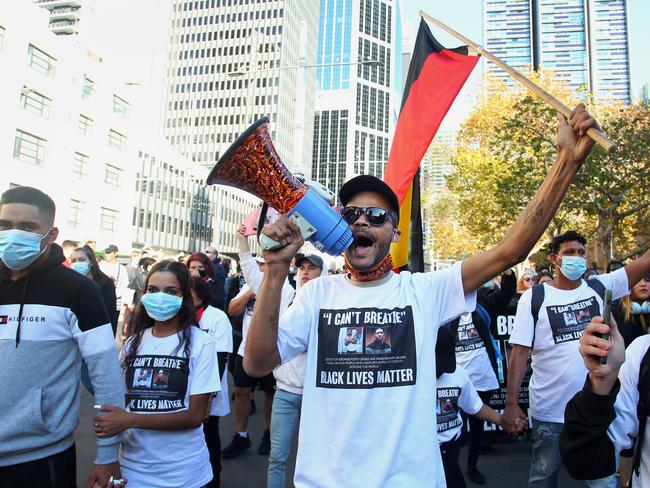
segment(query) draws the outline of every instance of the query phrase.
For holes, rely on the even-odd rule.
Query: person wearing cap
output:
[[[274,370],[273,373],[276,380],[276,391],[274,395],[270,429],[271,445],[267,478],[267,488],[285,488],[286,468],[290,453],[294,435],[300,416],[301,411],[303,387],[306,368],[307,354],[302,353]],[[298,291],[310,281],[325,275],[323,258],[313,253],[296,257],[295,263],[297,270],[296,286]]]
[[[118,249],[117,245],[111,244],[104,249],[104,260],[99,262],[100,270],[112,280],[115,286],[116,300],[116,309],[109,312],[111,323],[117,323],[121,311],[123,306],[132,303],[134,291],[129,289],[129,279],[128,272],[125,266],[121,264],[117,261]]]
[[[276,384],[274,376],[271,371],[262,377],[250,377],[243,368],[243,359],[246,354],[247,335],[256,301],[256,295],[260,288],[264,275],[265,262],[263,256],[252,257],[243,224],[238,230],[236,235],[239,243],[239,253],[240,263],[246,283],[229,303],[228,312],[232,317],[243,313],[242,330],[242,339],[235,358],[233,374],[235,403],[234,407],[236,431],[231,441],[222,451],[223,458],[232,458],[248,450],[252,444],[247,428],[251,409],[251,393],[257,385],[264,393],[264,405],[265,429],[257,452],[262,455],[269,455],[271,448],[270,430],[271,426],[272,407]],[[285,310],[290,304],[295,292],[286,279],[281,286],[282,294],[281,311]]]
[[[264,376],[281,364],[306,351],[307,358],[297,459],[294,483],[296,487],[343,486],[350,488],[373,486],[425,487],[445,485],[444,471],[438,446],[436,429],[430,420],[435,401],[435,346],[438,327],[475,308],[476,290],[487,281],[524,260],[543,233],[561,202],[573,178],[592,148],[593,142],[584,132],[597,124],[580,104],[567,119],[561,116],[558,133],[558,152],[556,162],[528,206],[495,247],[445,270],[427,273],[393,272],[389,246],[399,240],[399,204],[397,196],[384,182],[372,176],[362,175],[349,180],[340,189],[339,198],[343,206],[342,217],[348,223],[353,239],[344,256],[348,273],[314,280],[302,287],[288,310],[281,315],[281,291],[292,259],[304,243],[299,227],[285,216],[263,229],[263,233],[284,246],[264,252],[266,263],[265,276],[251,321],[244,367],[250,376]],[[379,356],[339,354],[339,339],[350,326],[360,329],[366,338],[368,330],[390,326],[391,353]],[[367,421],[377,412],[389,412],[390,420],[377,429],[376,423]],[[323,449],[327,449],[328,461],[323,463]],[[369,451],[373,453],[373,463],[367,463]]]

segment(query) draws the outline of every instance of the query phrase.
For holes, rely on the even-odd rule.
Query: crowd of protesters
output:
[[[523,269],[518,280],[514,268],[540,238],[593,143],[583,133],[596,122],[579,106],[558,128],[558,171],[550,173],[525,211],[495,248],[435,273],[394,272],[389,247],[399,239],[400,208],[394,192],[378,178],[362,175],[347,181],[340,190],[341,215],[354,235],[341,272],[329,268],[317,253],[301,254],[304,242],[295,223],[283,216],[261,231],[284,246],[253,256],[243,229],[237,230],[238,259],[222,258],[214,246],[170,258],[148,249],[131,251],[126,260],[115,244],[97,252],[95,240],[59,242],[54,201],[31,186],[11,188],[0,199],[0,366],[5,373],[4,395],[0,396],[0,487],[67,487],[76,485],[75,429],[79,420],[80,382],[94,395],[96,414],[91,421],[97,440],[97,455],[87,481],[87,487],[219,487],[222,460],[239,456],[253,446],[247,426],[256,386],[264,392],[265,430],[256,451],[269,458],[268,487],[284,487],[295,431],[299,432],[295,485],[301,487],[357,487],[466,486],[458,454],[464,438],[469,444],[466,475],[475,484],[487,483],[478,464],[486,420],[515,435],[532,426],[533,439],[529,486],[556,486],[562,458],[575,473],[575,461],[563,446],[580,444],[586,394],[611,399],[622,354],[616,349],[610,369],[600,370],[593,358],[616,346],[636,351],[650,324],[650,252],[629,263],[614,263],[606,274],[587,268],[586,238],[575,230],[556,236],[549,247],[548,270]],[[629,450],[634,443],[634,423],[629,419],[609,441],[606,429],[591,429],[607,453],[607,466],[620,464],[624,483],[630,476]],[[501,413],[488,406],[499,385],[499,365],[505,353],[494,339],[496,316],[514,311],[514,326],[509,340],[506,407]],[[605,331],[601,318],[607,291],[615,301],[611,344],[594,334]],[[586,486],[615,487],[618,480],[608,468],[586,475]],[[228,446],[221,447],[220,418],[230,414],[232,403],[236,429]],[[520,409],[520,387],[530,360],[530,412]],[[373,418],[389,419],[378,428]]]

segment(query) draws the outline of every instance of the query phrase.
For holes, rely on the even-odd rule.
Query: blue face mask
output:
[[[146,293],[141,297],[141,301],[148,315],[153,319],[157,321],[167,321],[177,314],[182,304],[182,297],[162,292],[158,292],[154,293]]]
[[[585,258],[580,256],[562,256],[561,273],[568,279],[574,281],[580,279],[586,270],[587,268],[587,263]]]
[[[9,269],[14,270],[21,270],[26,268],[39,258],[45,249],[41,250],[40,246],[43,239],[49,234],[49,230],[43,235],[38,234],[17,229],[0,231],[0,258]]]
[[[85,276],[88,275],[90,262],[82,262],[78,261],[71,264],[71,268],[81,274]]]

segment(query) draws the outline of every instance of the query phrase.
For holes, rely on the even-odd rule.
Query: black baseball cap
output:
[[[436,348],[435,346],[436,362],[436,373],[437,377],[444,373],[451,373],[455,372],[456,368],[455,347],[453,335],[449,326],[443,326],[438,329]]]
[[[306,260],[310,261],[310,262],[316,266],[321,268],[321,270],[324,266],[324,264],[323,259],[319,256],[312,254],[308,254],[310,255],[303,255],[296,259],[296,267],[298,267]]]
[[[119,250],[117,246],[113,244],[112,244],[108,246],[107,247],[104,251],[107,255],[108,254],[115,252],[118,252]]]
[[[378,178],[370,175],[359,175],[347,181],[339,190],[339,199],[344,207],[357,194],[364,191],[374,192],[383,195],[388,201],[392,210],[396,213],[398,222],[400,209],[398,198],[392,189],[384,182]]]

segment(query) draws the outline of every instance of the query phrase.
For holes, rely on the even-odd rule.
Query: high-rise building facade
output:
[[[171,37],[168,63],[167,88],[164,121],[164,134],[174,148],[189,158],[207,167],[212,167],[237,136],[259,117],[269,116],[271,136],[278,152],[289,168],[299,167],[311,158],[311,122],[313,118],[313,70],[303,67],[314,63],[317,31],[318,0],[293,1],[287,0],[174,0],[172,4]],[[294,140],[297,130],[305,131],[303,147],[294,156]],[[307,126],[297,127],[297,120],[307,120]]]
[[[50,14],[50,18],[49,27],[52,32],[59,35],[69,35],[78,33],[80,21],[80,17],[82,8],[82,0],[33,0],[36,4],[48,10]]]
[[[121,74],[107,61],[75,43],[51,33],[48,13],[29,2],[0,0],[0,84],[0,149],[2,168],[0,180],[0,192],[15,186],[34,186],[49,194],[55,201],[57,208],[56,223],[60,230],[60,239],[95,239],[98,245],[116,244],[121,248],[129,248],[131,244],[130,225],[133,193],[131,188],[134,172],[134,112],[137,108],[132,89],[120,78]]]
[[[484,44],[486,49],[517,69],[524,70],[528,67],[554,69],[575,91],[585,87],[600,100],[614,100],[626,103],[631,102],[628,35],[627,0],[484,0]],[[494,64],[486,63],[488,72],[511,83],[510,77]]]
[[[318,47],[316,78],[317,88],[313,133],[312,177],[336,193],[345,180],[356,174],[371,174],[382,178],[388,155],[394,123],[395,83],[401,87],[401,80],[395,80],[395,58],[402,54],[399,47],[401,40],[397,34],[397,2],[392,0],[320,0]]]

